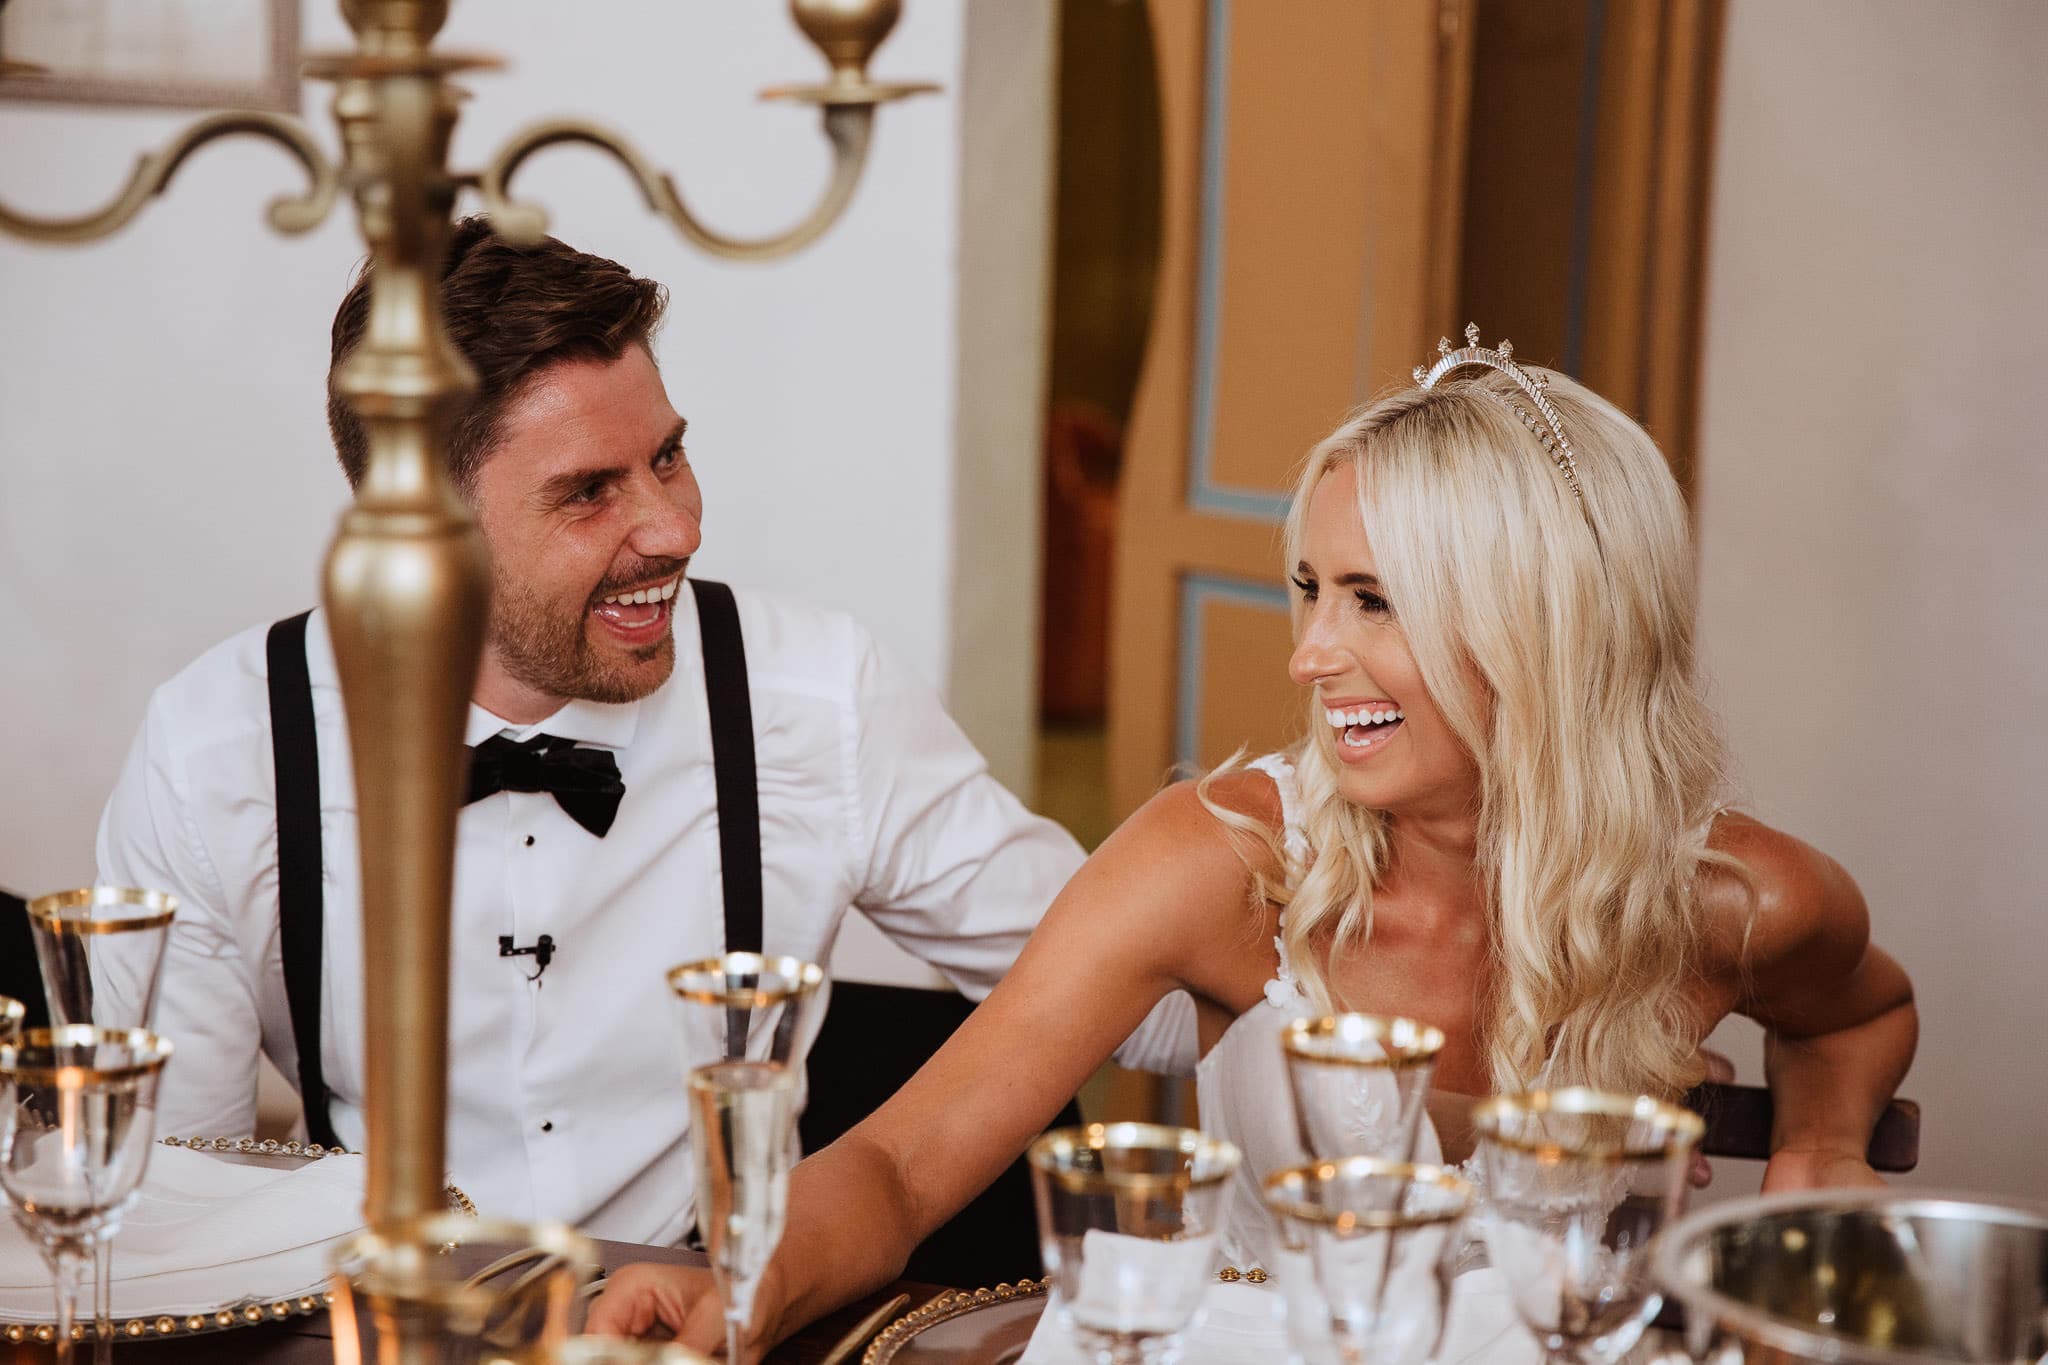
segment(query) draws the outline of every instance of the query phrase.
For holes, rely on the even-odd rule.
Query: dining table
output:
[[[326,1365],[333,1360],[333,1331],[329,1314],[323,1311],[229,1330],[162,1339],[117,1342],[113,1356],[124,1365]],[[951,1291],[945,1286],[901,1280],[811,1324],[767,1353],[764,1365],[823,1365],[846,1340],[848,1333],[882,1305],[904,1294],[909,1297],[890,1317],[900,1317]],[[635,1261],[702,1267],[709,1263],[702,1251],[595,1240],[601,1266],[607,1274]],[[0,1343],[0,1365],[45,1365],[54,1355],[49,1345]],[[859,1365],[861,1346],[840,1357],[854,1365]],[[90,1348],[82,1344],[74,1357],[80,1362],[91,1361]]]

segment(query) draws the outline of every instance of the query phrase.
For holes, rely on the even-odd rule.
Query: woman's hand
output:
[[[685,1346],[708,1354],[721,1351],[725,1342],[722,1305],[709,1269],[641,1263],[624,1267],[606,1280],[606,1288],[591,1303],[585,1329],[589,1334],[638,1338],[672,1337]],[[756,1360],[769,1343],[757,1312],[755,1326],[746,1343],[747,1360]],[[772,1264],[765,1275],[756,1303],[764,1306],[776,1301],[775,1287],[769,1282],[776,1274]]]
[[[1762,1185],[1763,1193],[1842,1187],[1884,1187],[1885,1183],[1860,1154],[1837,1147],[1823,1146],[1787,1146],[1773,1153],[1767,1166]]]

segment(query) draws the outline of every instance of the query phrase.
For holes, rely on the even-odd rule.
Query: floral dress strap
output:
[[[1296,772],[1291,762],[1284,754],[1271,753],[1250,761],[1248,767],[1265,773],[1273,780],[1280,798],[1283,818],[1282,845],[1287,879],[1290,886],[1298,882],[1309,861],[1309,842],[1300,818]],[[1296,1009],[1305,1000],[1282,937],[1277,935],[1273,940],[1277,958],[1276,974],[1266,984],[1264,992],[1267,1002],[1277,1008]],[[1285,915],[1283,910],[1278,925],[1284,929]]]

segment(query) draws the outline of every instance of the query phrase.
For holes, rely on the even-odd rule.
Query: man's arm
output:
[[[1870,941],[1867,907],[1853,880],[1835,861],[1790,837],[1757,825],[1739,852],[1757,879],[1757,909],[1748,958],[1750,967],[1743,1011],[1766,1026],[1766,1068],[1774,1103],[1773,1152],[1763,1183],[1766,1191],[1883,1183],[1866,1164],[1867,1145],[1876,1120],[1906,1074],[1917,1044],[1918,1024],[1911,983],[1897,963]]]
[[[986,761],[948,714],[936,692],[872,641],[866,641],[856,666],[852,780],[847,799],[868,858],[858,905],[892,939],[939,970],[973,1001],[983,999],[1007,971],[1054,899],[1080,867],[1085,856],[1071,835],[1053,821],[1034,815],[988,773]],[[1121,1064],[1157,1071],[1192,1073],[1196,1052],[1193,1005],[1178,992],[1163,1001],[1115,1054]]]
[[[158,1126],[163,1134],[239,1136],[254,1133],[257,1112],[256,1079],[262,1027],[239,945],[229,926],[220,880],[202,842],[163,715],[154,699],[101,819],[97,841],[98,878],[101,883],[157,889],[175,895],[179,906],[170,929],[155,1016],[155,1031],[171,1041],[174,1049],[159,1093]]]

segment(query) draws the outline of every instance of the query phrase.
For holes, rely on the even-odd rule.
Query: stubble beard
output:
[[[571,614],[549,607],[519,587],[500,581],[494,587],[488,642],[503,670],[519,684],[553,697],[617,705],[640,700],[665,684],[674,667],[673,613],[669,618],[669,629],[658,642],[628,651],[629,666],[602,656],[589,639],[586,626],[587,609]]]

